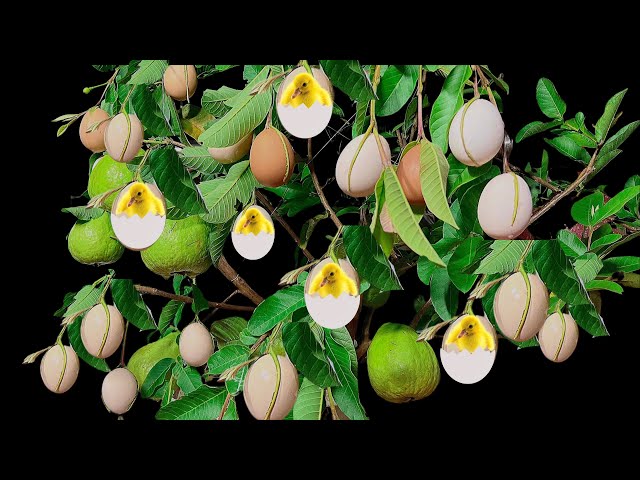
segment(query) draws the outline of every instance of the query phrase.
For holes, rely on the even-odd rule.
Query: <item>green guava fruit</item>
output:
[[[121,258],[125,249],[123,245],[117,240],[111,224],[110,215],[105,212],[100,217],[87,221],[79,221],[74,224],[68,236],[68,249],[74,259],[80,263],[94,265],[101,265],[114,263]]]
[[[367,359],[367,365],[370,382],[376,393],[385,400],[394,403],[403,403],[424,398],[430,395],[436,388],[440,379],[440,367],[434,351],[427,342],[416,342],[418,335],[412,328],[406,325],[391,323],[386,323],[379,328],[374,337],[368,350]]]
[[[156,363],[165,358],[177,358],[179,355],[179,346],[176,340],[180,332],[174,332],[156,341],[142,347],[135,352],[129,360],[127,367],[134,375],[137,380],[139,389],[141,389],[148,374]]]
[[[113,189],[123,187],[133,181],[133,172],[128,168],[126,163],[118,162],[108,155],[105,155],[97,160],[92,169],[89,178],[88,189],[88,193],[91,198]],[[115,192],[106,198],[103,204],[109,211],[119,192]]]
[[[198,216],[191,216],[181,220],[167,220],[161,236],[152,246],[141,252],[142,260],[149,270],[166,278],[175,273],[179,273],[194,277],[206,271],[213,264],[208,250],[208,238],[210,231],[210,226]]]

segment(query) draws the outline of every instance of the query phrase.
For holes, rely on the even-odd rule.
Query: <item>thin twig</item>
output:
[[[220,309],[221,308],[215,308],[210,312],[208,313],[206,317],[202,320],[202,323],[207,323],[207,321],[211,319]],[[241,293],[236,289],[221,302],[222,303],[226,303],[233,298],[236,294]]]
[[[217,420],[222,420],[226,412],[230,402],[231,396],[231,395],[229,392],[226,397],[220,413],[217,418]]]
[[[363,329],[363,336],[362,340],[359,345],[357,351],[357,357],[360,361],[366,354],[371,343],[370,334],[370,327],[375,310],[376,309],[371,309],[367,312]]]
[[[417,100],[417,111],[418,133],[418,139],[421,140],[425,138],[424,128],[423,121],[423,85],[426,79],[426,71],[422,72],[422,66],[420,66],[418,79]]]
[[[331,388],[330,387],[326,389],[326,398],[328,402],[332,416],[333,421],[334,420],[340,420],[337,410],[336,406],[335,401],[332,394]]]
[[[307,149],[308,163],[313,182],[316,190],[325,209],[329,214],[329,215],[336,227],[340,229],[343,225],[329,204],[323,192],[318,180],[313,161],[312,139],[310,138],[307,143]]]
[[[423,305],[413,318],[410,325],[412,329],[416,329],[418,325],[420,320],[429,307],[431,306],[432,302],[431,298],[428,299]]]
[[[136,290],[140,293],[163,297],[189,304],[193,303],[193,299],[190,297],[182,295],[178,295],[163,291],[156,288],[140,285],[135,285]],[[231,310],[252,312],[255,307],[234,305],[218,302],[209,301],[208,303],[210,307]]]
[[[125,361],[125,349],[127,337],[128,330],[130,322],[128,320],[125,325],[124,333],[121,348],[121,354],[119,366],[122,367],[126,366]]]
[[[257,305],[261,303],[264,299],[236,272],[223,255],[222,255],[219,260],[217,267],[220,272],[240,291],[240,293]]]
[[[510,164],[510,168],[515,172],[520,173],[526,175],[537,183],[551,190],[555,193],[558,193],[562,191],[560,188],[543,179],[542,178],[527,172],[514,165]]]

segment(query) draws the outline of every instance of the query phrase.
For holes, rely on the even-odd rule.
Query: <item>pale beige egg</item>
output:
[[[140,121],[136,115],[132,114],[119,113],[108,122],[108,126],[104,131],[104,143],[108,154],[116,161],[127,163],[131,161],[139,152],[143,144],[144,134],[144,129]]]
[[[258,359],[249,369],[245,378],[243,390],[243,395],[246,405],[253,417],[259,420],[264,420],[276,391],[277,379],[276,366],[271,355],[267,354]],[[299,386],[298,373],[295,367],[287,357],[277,355],[281,373],[280,387],[277,392],[276,399],[270,416],[270,420],[283,420],[289,413],[296,402]]]
[[[101,393],[102,401],[109,412],[120,415],[128,412],[136,399],[138,391],[138,385],[135,377],[127,368],[118,368],[108,373],[105,377],[102,384]]]
[[[219,148],[212,147],[207,149],[212,158],[218,162],[224,164],[231,164],[240,160],[248,154],[251,148],[253,137],[253,132],[251,132],[236,143],[230,146]]]
[[[489,236],[495,239],[515,239],[526,229],[531,218],[533,206],[531,193],[529,187],[523,179],[513,173],[506,173],[497,176],[490,180],[484,188],[480,197],[477,210],[478,220],[484,232]]]
[[[122,341],[124,333],[124,320],[119,310],[114,305],[107,305],[109,316],[101,303],[93,307],[83,318],[81,326],[81,338],[84,346],[88,353],[98,358],[107,358],[113,354],[118,348]]]
[[[213,353],[214,349],[213,339],[208,329],[201,322],[193,322],[183,329],[180,337],[179,344],[180,354],[183,360],[189,365],[195,367],[200,367],[206,363]]]
[[[104,139],[104,133],[109,123],[109,114],[105,111],[99,108],[91,109],[82,117],[79,129],[80,140],[85,147],[95,153],[102,152],[106,149]],[[88,130],[94,128],[90,133]],[[94,127],[97,123],[98,127]]]
[[[40,364],[40,372],[43,383],[49,390],[55,393],[65,393],[73,386],[77,379],[79,371],[79,360],[77,355],[73,349],[69,346],[60,347],[57,343],[45,353]]]
[[[358,136],[349,142],[341,152],[336,165],[336,180],[340,188],[344,193],[353,197],[365,197],[372,194],[383,170],[383,159],[374,135],[370,134],[364,142],[359,152],[357,152],[364,137],[364,134]],[[380,141],[386,160],[390,160],[391,156],[389,144],[385,138],[380,135]]]
[[[237,252],[246,259],[251,260],[257,260],[266,256],[273,247],[275,240],[275,230],[273,221],[267,210],[257,205],[252,205],[243,210],[236,219],[231,233],[232,243]],[[236,232],[239,223],[244,217],[244,213],[249,208],[254,208],[259,210],[262,215],[271,225],[273,233],[269,233],[265,231],[261,231],[257,234],[251,233],[246,234]]]
[[[577,324],[571,315],[567,313],[560,314],[556,312],[547,318],[538,334],[538,340],[542,351],[546,358],[554,362],[560,363],[565,361],[572,355],[576,348],[579,336],[579,332]]]
[[[163,78],[164,87],[167,94],[175,100],[182,101],[187,100],[187,93],[189,97],[192,97],[196,90],[198,82],[196,69],[194,65],[170,65],[165,71]]]

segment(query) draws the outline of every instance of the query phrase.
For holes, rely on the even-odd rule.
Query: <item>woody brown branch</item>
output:
[[[236,272],[223,255],[220,258],[217,265],[218,270],[240,291],[240,293],[250,300],[256,305],[260,304],[264,299]]]
[[[315,188],[326,211],[328,212],[331,219],[338,229],[341,229],[343,225],[329,204],[323,192],[322,188],[319,183],[318,178],[316,174],[314,165],[313,160],[312,139],[308,139],[307,145],[307,149],[308,163],[311,175]]]
[[[188,304],[193,303],[193,299],[190,297],[182,295],[178,295],[163,291],[156,288],[140,285],[135,285],[136,290],[140,293],[161,297],[182,302]],[[255,307],[235,305],[225,303],[208,301],[208,305],[213,308],[217,308],[238,311],[245,311],[252,312]]]

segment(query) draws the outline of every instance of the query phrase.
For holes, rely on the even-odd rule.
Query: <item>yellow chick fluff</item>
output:
[[[358,289],[355,281],[346,274],[338,264],[334,263],[327,263],[311,282],[308,294],[318,293],[322,299],[332,294],[336,299],[345,292],[353,296],[358,295]]]
[[[304,103],[309,109],[314,103],[319,102],[323,105],[332,105],[332,100],[330,94],[315,80],[311,74],[304,72],[297,75],[284,91],[280,103],[283,105],[290,105],[293,107],[297,107]]]
[[[494,338],[487,330],[480,320],[475,315],[468,315],[460,320],[449,333],[446,340],[446,345],[454,344],[458,347],[460,351],[467,350],[472,353],[479,348],[491,351],[495,350],[495,342]]]
[[[234,232],[246,235],[252,234],[257,236],[262,230],[269,234],[274,234],[274,229],[272,223],[266,219],[262,213],[256,208],[253,207],[246,210],[236,225]]]
[[[129,189],[127,193],[120,198],[116,207],[116,215],[125,214],[129,217],[137,214],[141,219],[148,214],[162,215],[166,215],[164,204],[151,190],[148,186],[141,182],[135,182]]]

